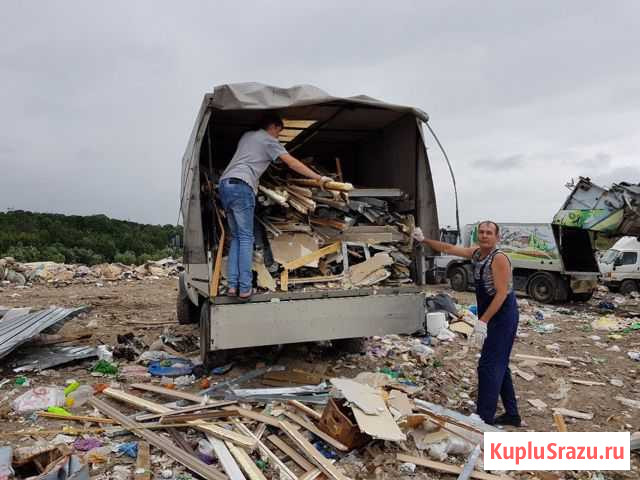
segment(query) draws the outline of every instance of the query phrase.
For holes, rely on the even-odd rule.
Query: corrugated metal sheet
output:
[[[87,309],[86,305],[78,308],[70,308],[54,307],[36,312],[25,314],[7,319],[7,313],[0,321],[0,358],[2,358],[19,346],[32,338],[36,335],[55,324]]]
[[[57,346],[45,347],[35,347],[20,351],[20,356],[19,361],[15,362],[13,371],[17,373],[32,371],[39,371],[73,362],[79,360],[90,358],[98,356],[98,351],[96,347],[82,346]]]

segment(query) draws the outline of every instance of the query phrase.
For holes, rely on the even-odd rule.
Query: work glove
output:
[[[322,176],[320,179],[321,187],[322,190],[325,190],[325,187],[328,182],[333,182],[333,179],[330,177],[326,176]]]
[[[478,349],[481,349],[487,336],[487,323],[483,322],[484,321],[477,320],[475,324],[473,332],[470,338],[470,343],[474,344]]]
[[[425,239],[424,235],[421,229],[422,228],[417,227],[413,229],[412,234],[413,239],[418,242],[423,242]]]

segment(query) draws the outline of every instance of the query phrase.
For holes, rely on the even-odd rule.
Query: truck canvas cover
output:
[[[281,140],[287,149],[298,158],[333,153],[338,147],[343,149],[343,164],[357,171],[356,186],[399,188],[415,201],[415,219],[427,235],[437,236],[438,226],[433,185],[420,123],[428,121],[428,115],[420,109],[387,103],[367,96],[341,97],[333,96],[316,87],[308,85],[280,88],[254,82],[216,86],[213,93],[205,95],[182,160],[181,191],[181,208],[185,230],[184,259],[187,264],[207,264],[203,230],[200,195],[201,189],[200,172],[203,167],[203,144],[211,141],[214,170],[220,170],[231,158],[241,135],[263,115],[265,110],[274,110],[285,119],[285,136]],[[295,133],[287,133],[287,119],[299,127]]]

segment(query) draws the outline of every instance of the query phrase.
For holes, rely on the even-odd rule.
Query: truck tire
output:
[[[574,293],[572,292],[571,296],[571,300],[575,301],[576,302],[588,302],[593,297],[594,291],[590,291],[592,292],[586,292]]]
[[[554,301],[556,293],[556,283],[554,278],[551,274],[544,272],[533,275],[529,281],[527,289],[527,292],[531,298],[541,303],[551,303]]]
[[[188,324],[197,323],[198,319],[198,306],[193,304],[187,294],[182,275],[178,280],[178,284],[177,305],[176,309],[177,315],[178,324]]]
[[[200,317],[201,335],[200,342],[201,356],[204,365],[207,370],[227,363],[231,350],[219,350],[211,351],[209,350],[210,340],[208,337],[211,331],[210,324],[210,304],[209,300],[205,300],[202,305],[200,311]],[[203,328],[204,325],[207,328]]]
[[[450,270],[449,275],[449,279],[451,286],[453,290],[462,292],[467,290],[469,285],[467,276],[467,272],[463,266],[455,266]]]
[[[627,295],[631,293],[631,292],[638,291],[638,285],[636,281],[632,279],[627,279],[622,282],[621,281],[619,292],[624,295]]]
[[[365,350],[367,338],[361,337],[358,338],[335,339],[331,341],[332,345],[336,350],[344,353],[351,354],[361,353]]]

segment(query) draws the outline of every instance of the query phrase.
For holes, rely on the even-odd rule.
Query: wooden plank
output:
[[[383,243],[390,243],[394,241],[391,233],[382,232],[378,233],[371,232],[351,233],[347,230],[339,235],[332,237],[330,241],[360,242],[372,245]]]
[[[288,400],[288,404],[306,414],[313,419],[317,421],[321,420],[322,414],[313,409],[296,400]]]
[[[100,399],[94,397],[89,400],[89,404],[104,414],[115,420],[127,429],[137,436],[142,438],[155,447],[163,451],[169,456],[193,472],[208,480],[226,480],[227,477],[213,467],[205,464],[198,459],[181,450],[168,440],[154,432],[137,428],[140,424],[130,419],[121,413],[114,407]]]
[[[588,386],[606,386],[607,384],[603,382],[591,381],[574,378],[568,378],[571,383]]]
[[[283,267],[288,270],[294,270],[303,266],[313,261],[317,260],[326,255],[339,252],[341,247],[340,242],[336,242],[334,243],[319,249],[315,251],[291,261],[284,264]]]
[[[295,445],[302,449],[310,460],[326,475],[334,480],[348,480],[348,478],[335,468],[322,454],[297,431],[293,427],[290,423],[282,420],[280,429],[293,441]]]
[[[200,420],[194,420],[185,423],[206,433],[210,433],[219,438],[237,443],[244,446],[254,447],[256,443],[255,440],[245,436],[210,423]],[[122,391],[111,388],[107,388],[102,392],[107,396],[136,406],[155,413],[170,413],[171,409],[162,405],[135,396]]]
[[[205,411],[207,410],[222,407],[220,406],[231,405],[237,403],[236,401],[222,401],[220,402],[216,402],[205,405],[197,405],[186,407],[179,408],[175,408],[171,407],[172,409],[171,413],[167,414],[157,414],[153,413],[149,414],[141,414],[135,416],[136,421],[146,421],[166,417],[200,411]]]
[[[277,455],[276,455],[243,424],[234,418],[233,422],[234,426],[243,434],[253,438],[257,441],[257,445],[262,454],[269,458],[271,462],[277,466],[279,470],[282,479],[282,476],[290,478],[292,480],[298,480],[298,477],[281,461]]]
[[[118,423],[111,419],[95,417],[90,416],[68,415],[64,415],[47,412],[37,412],[38,417],[63,420],[72,420],[86,422],[102,423],[111,424]]]
[[[225,472],[229,477],[230,480],[246,480],[240,468],[234,459],[229,450],[223,441],[210,435],[207,435],[207,439],[211,444],[220,464]]]
[[[586,420],[590,420],[594,418],[594,414],[590,412],[581,412],[567,409],[563,408],[553,408],[554,414],[558,414],[567,417]]]
[[[555,413],[553,415],[554,422],[558,431],[561,432],[568,432],[564,418],[561,414]]]
[[[220,282],[225,238],[225,231],[219,210],[218,209],[214,201],[214,207],[219,227],[221,232],[218,243],[218,247],[216,253],[215,261],[210,284],[210,295],[212,298],[217,296]]]
[[[338,450],[346,452],[350,450],[347,446],[338,441],[329,435],[322,431],[314,425],[306,421],[301,417],[289,411],[285,411],[285,416],[292,420],[304,428],[320,438]],[[283,424],[281,420],[280,425]]]
[[[159,423],[184,422],[195,420],[202,420],[216,418],[223,418],[235,416],[239,415],[238,411],[234,409],[229,410],[215,411],[206,412],[202,412],[190,414],[168,415],[160,417]]]
[[[353,185],[350,183],[346,183],[331,181],[333,182],[327,182],[324,186],[325,190],[330,190],[343,191],[348,192],[354,189]],[[307,179],[290,179],[289,182],[297,185],[301,185],[307,187],[311,187],[320,188],[324,185],[319,180]]]
[[[267,439],[275,446],[280,450],[305,471],[310,471],[315,468],[313,464],[309,463],[306,459],[287,444],[280,438],[276,435],[270,435]]]
[[[295,368],[291,370],[269,372],[263,377],[266,379],[302,385],[318,385],[324,380],[325,376],[317,373],[305,371],[303,370]]]
[[[240,466],[251,480],[267,480],[255,463],[249,456],[246,451],[230,442],[225,442],[228,449]]]
[[[335,282],[340,281],[345,278],[343,274],[337,274],[339,275],[316,276],[310,277],[306,277],[288,278],[288,284],[293,285],[312,283],[316,283]]]
[[[524,354],[515,354],[515,358],[526,360],[531,360],[539,363],[543,363],[553,365],[564,367],[570,367],[571,363],[568,359],[561,358],[543,357],[539,356]]]
[[[163,387],[147,384],[141,384],[137,383],[130,386],[137,389],[153,392],[173,398],[176,398],[190,401],[198,403],[206,400],[215,403],[225,403],[223,402],[214,402],[211,400],[207,400],[207,397],[196,394],[170,389]],[[279,422],[275,417],[235,406],[226,406],[221,409],[231,412],[236,412],[240,415],[275,427],[279,427]]]
[[[423,458],[398,453],[396,457],[398,461],[403,462],[413,463],[417,465],[423,466],[439,472],[454,474],[458,475],[463,472],[463,468],[458,466],[430,460]],[[505,475],[495,475],[475,470],[470,473],[470,478],[481,480],[512,480],[512,477]]]
[[[151,478],[150,448],[148,441],[139,441],[138,444],[138,451],[136,461],[136,466],[134,476],[134,480],[150,480]]]

